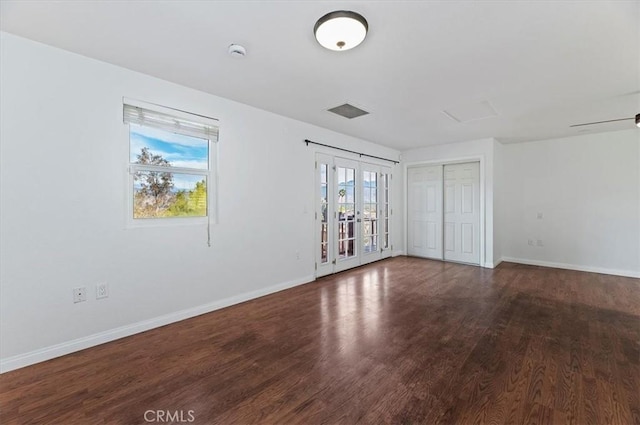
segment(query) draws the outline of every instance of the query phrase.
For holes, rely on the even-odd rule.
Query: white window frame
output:
[[[127,163],[126,170],[127,194],[126,228],[171,227],[175,226],[204,225],[209,226],[217,221],[217,140],[208,139],[208,169],[201,169],[177,167],[166,167],[154,165],[143,165],[131,163],[130,123],[125,121],[127,129]],[[207,202],[207,215],[200,217],[176,217],[154,218],[134,218],[134,174],[139,171],[146,171],[169,172],[176,174],[200,175],[206,178]],[[131,99],[123,98],[123,106],[128,105],[171,116],[189,121],[219,127],[218,120],[180,110]],[[168,131],[160,127],[148,125],[148,127]]]

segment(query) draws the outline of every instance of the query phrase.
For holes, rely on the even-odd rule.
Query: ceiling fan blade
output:
[[[585,123],[573,125],[570,125],[570,127],[576,127],[590,125],[619,121],[630,120],[635,119],[632,117],[630,118],[625,118],[609,120],[594,122]]]

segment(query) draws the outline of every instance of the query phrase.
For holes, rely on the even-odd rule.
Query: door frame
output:
[[[403,165],[403,196],[404,218],[403,222],[404,244],[404,252],[408,253],[408,169],[424,166],[443,165],[475,162],[480,162],[480,231],[480,257],[479,266],[486,268],[493,268],[493,264],[489,265],[486,255],[486,192],[485,188],[486,184],[486,160],[484,155],[474,155],[476,156],[458,157],[442,159],[408,162]]]

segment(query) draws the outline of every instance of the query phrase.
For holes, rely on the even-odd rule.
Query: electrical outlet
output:
[[[544,246],[543,243],[543,241],[539,239],[536,241],[536,245],[540,247]]]
[[[100,299],[107,298],[108,296],[108,284],[106,283],[98,283],[96,286],[96,299]]]
[[[543,214],[542,212],[538,212],[537,215],[537,219],[543,219]]]
[[[529,239],[528,240],[528,245],[530,246],[534,246],[533,240]]]
[[[77,288],[73,288],[73,302],[76,303],[86,301],[86,287],[75,287]]]

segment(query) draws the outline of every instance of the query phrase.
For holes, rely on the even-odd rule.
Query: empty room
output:
[[[0,424],[605,424],[640,424],[640,1],[161,1],[1,1],[0,13]]]

